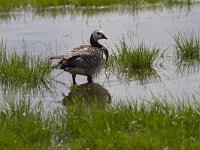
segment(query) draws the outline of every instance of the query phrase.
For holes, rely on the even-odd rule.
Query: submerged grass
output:
[[[193,31],[182,31],[184,32],[178,31],[178,33],[177,34],[173,36],[175,43],[175,52],[176,60],[175,62],[178,67],[179,72],[183,72],[186,70],[188,70],[190,73],[192,69],[193,71],[191,72],[197,71],[199,67],[200,61],[200,41],[198,33],[196,33]]]
[[[200,149],[200,138],[199,134],[200,128],[199,124],[200,118],[200,104],[193,105],[183,103],[176,106],[165,102],[160,102],[154,99],[154,102],[146,104],[142,103],[140,105],[136,103],[126,105],[121,103],[111,106],[102,106],[94,101],[90,103],[81,103],[78,99],[74,99],[74,103],[71,103],[70,106],[66,106],[66,110],[60,110],[53,113],[53,116],[49,113],[44,116],[42,106],[31,107],[30,101],[12,99],[11,101],[1,107],[0,108],[0,146],[2,150],[7,149],[13,149],[17,150],[28,149],[90,149],[141,149],[191,149]]]
[[[198,34],[196,34],[192,31],[191,33],[190,31],[184,32],[180,32],[179,30],[178,34],[173,37],[174,38],[176,51],[177,58],[181,60],[182,61],[199,60],[200,60],[200,40]]]
[[[158,60],[157,61],[157,56],[158,58],[160,52],[160,48],[155,47],[157,46],[149,47],[147,46],[143,43],[139,44],[137,47],[133,48],[129,47],[124,40],[120,42],[120,46],[118,46],[116,45],[117,52],[113,52],[111,56],[109,57],[108,68],[114,69],[117,70],[119,76],[123,77],[124,76],[129,79],[134,77],[140,81],[141,81],[142,84],[152,77],[158,77],[158,76],[154,68],[154,66]]]
[[[0,45],[0,81],[2,84],[14,87],[32,88],[40,86],[42,84],[44,85],[49,78],[50,78],[51,68],[51,62],[47,56],[46,58],[39,56],[31,56],[28,52],[26,46],[22,46],[23,51],[22,54],[17,54],[15,50],[11,51],[9,51],[9,50],[4,42],[3,41]]]

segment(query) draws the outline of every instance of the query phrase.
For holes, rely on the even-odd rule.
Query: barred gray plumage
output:
[[[105,47],[98,43],[98,40],[103,39],[107,39],[107,38],[103,33],[103,32],[99,30],[95,30],[91,35],[90,40],[90,44],[92,45],[82,45],[78,47],[76,47],[69,52],[64,55],[56,56],[50,58],[53,59],[60,59],[60,60],[56,65],[52,66],[52,68],[59,69],[61,69],[68,72],[72,74],[73,82],[73,84],[76,84],[75,78],[77,74],[87,76],[87,79],[89,83],[93,82],[92,77],[93,75],[99,71],[108,58],[108,51]]]

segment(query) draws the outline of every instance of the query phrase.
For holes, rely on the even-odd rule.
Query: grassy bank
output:
[[[200,149],[200,139],[199,132],[200,128],[199,124],[200,104],[193,106],[186,104],[178,104],[177,106],[163,102],[161,103],[155,100],[155,101],[151,103],[138,105],[137,103],[126,105],[122,103],[119,103],[113,106],[102,106],[93,99],[91,103],[85,103],[79,102],[77,98],[75,103],[72,103],[63,110],[63,108],[53,113],[53,116],[49,113],[44,116],[42,107],[39,105],[30,107],[30,101],[20,100],[13,99],[0,108],[0,146],[2,150],[7,149],[13,149],[17,150],[28,149],[77,149],[134,149],[162,149],[166,148],[171,149]]]
[[[0,83],[7,86],[15,87],[32,88],[37,87],[41,85],[46,83],[46,81],[50,78],[51,68],[51,62],[49,58],[48,57],[34,56],[33,56],[29,53],[27,48],[25,44],[22,44],[22,54],[17,54],[15,50],[13,49],[14,50],[9,49],[5,43],[1,41],[0,46]]]
[[[172,0],[167,1],[157,0],[123,0],[125,1],[119,0],[105,0],[101,1],[99,0],[95,1],[91,0],[28,0],[30,1],[24,0],[1,0],[0,3],[0,10],[10,10],[20,8],[30,8],[28,7],[37,8],[45,8],[54,6],[54,7],[70,5],[77,6],[105,6],[121,4],[122,5],[131,5],[136,6],[148,4],[160,4],[171,5],[179,3],[185,3],[189,4],[193,1],[189,0]]]
[[[43,18],[47,18],[51,17],[54,18],[60,16],[67,15],[65,14],[70,14],[74,17],[83,15],[86,16],[93,16],[106,13],[113,12],[117,12],[129,14],[133,15],[138,13],[142,11],[150,10],[155,11],[161,11],[164,9],[171,11],[174,7],[187,12],[190,12],[194,5],[200,5],[200,2],[195,2],[191,0],[171,0],[167,1],[155,0],[124,0],[126,1],[118,0],[111,0],[97,1],[85,0],[87,1],[79,0],[24,0],[0,0],[0,21],[5,21],[11,19],[17,20],[22,17],[24,13],[28,13],[32,12],[34,16],[35,15],[39,16]]]

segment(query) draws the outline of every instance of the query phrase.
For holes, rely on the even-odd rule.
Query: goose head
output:
[[[90,43],[92,46],[99,47],[99,48],[104,47],[102,45],[98,43],[98,40],[103,39],[107,39],[107,38],[103,32],[104,31],[98,30],[96,30],[92,32],[90,39]]]
[[[94,40],[97,41],[101,39],[107,39],[107,38],[103,32],[104,31],[96,30],[92,32],[92,35],[91,35]]]

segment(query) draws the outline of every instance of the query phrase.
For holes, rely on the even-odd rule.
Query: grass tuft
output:
[[[193,32],[195,31],[182,31],[184,32],[178,31],[178,33],[177,34],[173,36],[173,38],[175,42],[175,61],[177,68],[177,70],[178,72],[183,74],[185,72],[190,73],[194,73],[199,71],[200,59],[200,42],[199,35],[195,33]]]
[[[135,70],[152,69],[153,67],[153,65],[156,60],[159,53],[160,49],[155,47],[151,48],[147,46],[143,43],[139,44],[137,47],[133,48],[129,47],[126,43],[125,41],[121,41],[119,46],[116,45],[117,52],[112,52],[114,53],[110,56],[110,60],[109,65],[112,67],[116,66],[117,63],[122,69],[137,69]]]
[[[11,86],[18,87],[30,88],[37,87],[42,84],[45,84],[46,80],[50,78],[51,68],[51,62],[49,58],[47,56],[46,58],[39,56],[31,56],[26,49],[25,45],[22,48],[24,52],[21,53],[23,54],[17,54],[15,50],[11,51],[9,51],[5,43],[1,41],[0,48],[0,82],[5,85]]]
[[[192,30],[192,32],[187,31],[182,33],[179,30],[178,34],[173,37],[175,42],[176,54],[177,58],[181,61],[187,61],[196,60],[200,60],[200,40],[198,34],[195,34]]]
[[[158,55],[159,55],[160,49],[155,46],[153,47],[152,48],[147,46],[143,43],[139,44],[137,47],[133,48],[129,47],[126,43],[125,41],[121,41],[119,46],[116,45],[117,52],[112,52],[114,53],[110,56],[108,64],[109,68],[112,68],[117,69],[119,76],[125,76],[126,78],[130,78],[134,77],[143,83],[143,82],[152,77],[158,77],[154,68],[154,66],[156,63]]]

